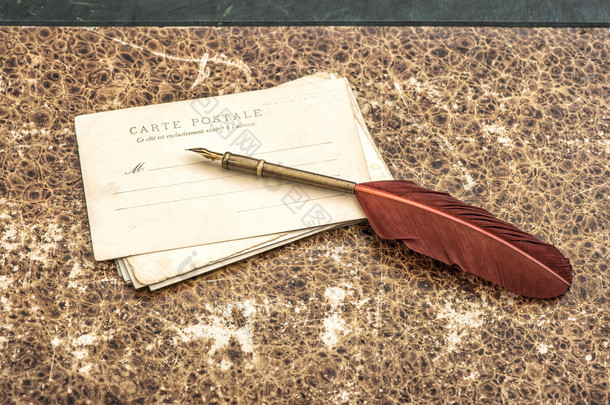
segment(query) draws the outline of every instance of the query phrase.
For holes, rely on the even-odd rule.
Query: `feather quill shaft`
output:
[[[554,246],[544,243],[510,224],[496,218],[487,211],[464,203],[447,194],[426,189],[410,181],[398,180],[368,182],[359,184],[266,162],[263,160],[229,153],[221,154],[202,148],[188,149],[212,160],[221,160],[223,168],[256,175],[260,177],[274,177],[354,194],[373,228],[381,238],[402,240],[410,249],[451,265],[457,265],[464,270],[500,285],[520,295],[538,298],[554,297],[564,293],[572,282],[572,269],[567,258]]]

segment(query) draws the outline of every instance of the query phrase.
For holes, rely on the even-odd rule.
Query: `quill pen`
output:
[[[223,168],[264,177],[272,177],[354,194],[373,229],[381,238],[402,240],[410,249],[451,265],[456,264],[464,270],[500,285],[520,295],[537,298],[549,298],[563,294],[572,282],[572,268],[567,258],[556,248],[495,217],[487,211],[464,203],[445,193],[433,191],[404,180],[375,181],[356,184],[352,182],[270,163],[262,159],[257,159],[228,152],[222,154],[202,148],[192,148],[187,149],[211,160],[221,160]]]

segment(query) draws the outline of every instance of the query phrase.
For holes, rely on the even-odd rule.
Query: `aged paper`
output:
[[[311,187],[298,187],[278,180],[260,179],[238,173],[224,171],[214,162],[205,162],[185,148],[204,146],[214,150],[256,155],[274,162],[360,182],[369,178],[360,143],[354,142],[356,131],[346,83],[341,80],[327,80],[314,84],[310,83],[213,98],[157,105],[79,116],[76,121],[77,135],[95,257],[100,260],[252,237],[350,221],[363,217],[361,211],[350,196]],[[277,193],[286,187],[293,188],[292,193]],[[304,202],[310,206],[301,214]],[[296,209],[286,211],[286,204]]]
[[[294,231],[277,235],[269,235],[188,248],[140,255],[125,258],[117,261],[117,267],[126,282],[133,283],[137,289],[147,285],[153,290],[215,269],[248,257],[316,233],[347,224],[340,224],[304,230]],[[392,178],[367,129],[351,89],[349,92],[351,104],[367,166],[371,180],[384,180]],[[333,79],[330,74],[317,74],[294,81],[299,82]],[[293,85],[293,81],[283,85]]]
[[[226,265],[283,245],[315,234],[324,231],[364,221],[364,213],[362,218],[351,222],[332,225],[291,232],[283,234],[271,243],[268,242],[260,246],[223,259],[200,267],[193,265],[193,270],[189,272],[180,273],[163,281],[148,285],[153,290],[164,287],[173,283],[208,272]],[[367,165],[371,174],[371,180],[391,180],[393,177],[380,157],[376,148],[368,134],[368,139],[363,137],[363,148],[367,157]],[[183,267],[188,261],[188,256],[184,255],[180,263]],[[193,258],[194,251],[189,252]]]

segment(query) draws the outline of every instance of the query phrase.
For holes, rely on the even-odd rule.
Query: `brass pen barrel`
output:
[[[267,162],[263,159],[257,159],[228,152],[222,154],[210,151],[203,148],[192,148],[187,150],[189,150],[199,154],[211,160],[221,160],[223,169],[237,171],[262,177],[268,177],[292,181],[300,183],[353,194],[355,189],[356,183],[332,177],[292,168]]]

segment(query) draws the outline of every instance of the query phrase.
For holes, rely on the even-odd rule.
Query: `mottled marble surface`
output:
[[[608,286],[610,188],[609,29],[429,28],[67,28],[0,28],[0,403],[153,403],[157,402],[304,403],[482,402],[572,404],[609,402],[610,290]],[[134,291],[117,276],[113,263],[93,261],[73,120],[77,114],[265,88],[323,70],[348,77],[372,134],[395,177],[413,180],[484,208],[559,248],[574,265],[574,283],[565,295],[551,300],[528,299],[412,252],[399,243],[379,239],[366,224],[324,233],[156,292]]]

